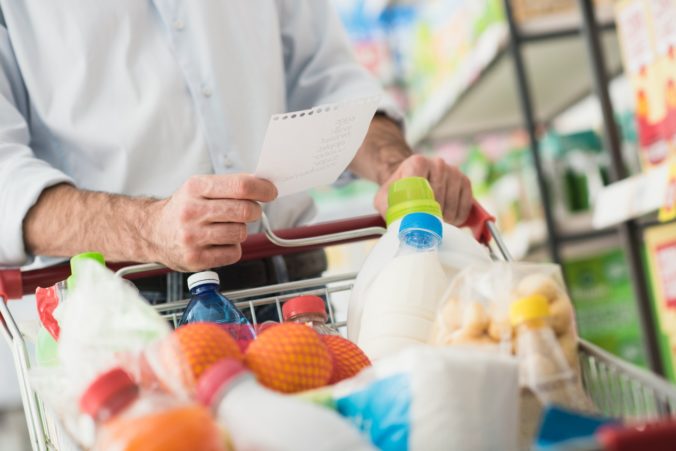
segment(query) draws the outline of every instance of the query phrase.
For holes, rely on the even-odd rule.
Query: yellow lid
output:
[[[513,326],[519,325],[520,323],[531,320],[546,318],[550,316],[549,305],[547,298],[539,294],[535,294],[530,296],[522,298],[514,302],[510,307],[510,320]]]

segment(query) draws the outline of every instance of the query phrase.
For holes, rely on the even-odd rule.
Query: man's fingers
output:
[[[379,190],[376,195],[374,199],[374,206],[379,213],[384,217],[388,208],[388,196],[389,184],[384,184]]]
[[[462,182],[461,183],[461,188],[459,202],[459,206],[457,214],[458,225],[463,225],[467,220],[471,211],[473,204],[474,200],[471,185],[471,183],[467,177],[461,175]]]
[[[398,179],[406,177],[411,177],[415,176],[427,178],[429,179],[430,171],[430,164],[428,159],[421,155],[412,155],[402,162],[399,168],[394,172],[393,177],[394,179]]]
[[[246,200],[222,199],[193,199],[181,205],[179,209],[179,218],[184,225],[188,225],[199,224],[204,225],[214,223],[247,223],[254,222],[260,219],[262,214],[262,207],[257,202]]]
[[[239,223],[216,223],[196,228],[195,232],[187,235],[193,240],[183,244],[195,246],[214,246],[239,244],[246,240],[247,236],[247,229],[245,224]]]
[[[233,199],[248,200],[262,202],[269,202],[273,200],[277,197],[277,191],[275,186],[269,181],[252,176],[248,174],[236,174],[232,175],[205,175],[192,177],[186,183],[186,188],[191,195],[211,199]]]
[[[437,159],[428,160],[429,173],[428,180],[437,200],[440,204],[443,213],[446,211],[446,207],[449,202],[448,193],[448,184],[453,181],[448,178],[448,167],[443,160],[436,158]]]
[[[459,225],[458,217],[459,203],[459,194],[461,187],[461,175],[456,173],[448,175],[448,182],[446,185],[446,190],[444,194],[445,198],[443,205],[443,215],[446,222],[455,225]]]
[[[239,244],[235,245],[212,246],[196,248],[186,253],[184,267],[179,269],[194,272],[217,267],[229,265],[235,263],[241,259],[242,253],[241,246]]]

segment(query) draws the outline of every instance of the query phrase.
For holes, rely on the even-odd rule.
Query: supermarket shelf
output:
[[[590,230],[572,233],[566,233],[559,235],[558,239],[562,243],[577,243],[585,241],[589,241],[616,235],[618,234],[618,230],[615,228],[606,228],[608,229],[594,230]]]
[[[637,221],[639,228],[643,229],[647,229],[658,226],[663,225],[672,224],[676,223],[676,218],[666,221],[661,222],[657,218],[653,216],[653,217],[644,218]]]
[[[410,118],[407,137],[411,143],[416,144],[424,140],[435,141],[500,129],[521,128],[523,121],[515,88],[516,84],[512,59],[506,47],[507,35],[496,31],[494,36],[485,36],[485,41],[478,44],[476,62],[470,57],[466,71],[475,75],[473,80],[467,82],[468,74],[458,74],[433,100],[423,107]],[[543,125],[591,92],[591,76],[586,58],[584,43],[580,37],[578,27],[523,35],[523,53],[528,75],[532,87],[537,121]],[[615,31],[613,25],[604,25],[603,42],[610,74],[621,74],[621,56]],[[470,86],[462,91],[459,86]]]

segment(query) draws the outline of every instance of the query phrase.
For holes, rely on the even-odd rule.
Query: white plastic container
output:
[[[311,404],[301,399],[273,392],[258,384],[251,373],[247,371],[241,363],[232,359],[224,359],[210,367],[200,379],[198,386],[198,397],[203,403],[212,407],[220,424],[232,432],[231,439],[235,449],[243,450],[292,451],[302,450],[333,451],[354,450],[358,451],[375,449],[358,431],[336,413],[328,409]]]
[[[419,212],[428,213],[441,218],[441,210],[426,179],[418,177],[410,177],[395,182],[390,188],[388,200],[389,206],[387,214],[388,229],[369,254],[357,277],[352,291],[348,309],[347,328],[348,338],[354,342],[359,342],[362,317],[368,292],[372,284],[381,271],[392,261],[399,248],[399,231],[402,218],[407,214]],[[477,242],[469,232],[445,223],[442,226],[442,240],[438,252],[439,259],[449,281],[466,266],[474,263],[491,261],[488,249]]]
[[[442,267],[438,253],[438,249],[441,243],[442,225],[438,218],[428,213],[411,213],[403,218],[400,227],[399,238],[400,244],[396,255],[378,274],[374,279],[366,294],[359,336],[357,343],[370,359],[377,360],[394,354],[409,346],[427,342],[437,313],[437,306],[448,284],[448,279]]]

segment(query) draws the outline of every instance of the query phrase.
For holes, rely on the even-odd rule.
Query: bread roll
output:
[[[496,344],[491,338],[486,335],[475,336],[469,335],[462,329],[448,338],[447,344],[452,345],[477,345],[481,346],[490,345],[495,346]]]
[[[467,334],[471,336],[477,337],[484,334],[484,333],[488,327],[490,319],[487,314],[483,306],[477,302],[471,302],[464,305],[461,330],[462,330]]]
[[[488,329],[488,335],[494,340],[499,342],[511,340],[513,331],[509,320],[505,318],[506,319],[492,319],[489,324]]]
[[[579,365],[579,361],[577,349],[577,337],[573,329],[571,328],[564,334],[558,337],[558,341],[560,346],[567,361],[571,368],[576,370]]]
[[[517,287],[517,295],[520,297],[530,296],[536,294],[540,294],[546,297],[551,302],[558,298],[561,292],[561,290],[559,286],[553,278],[542,274],[531,274],[531,275],[524,277],[519,283]]]
[[[571,304],[567,297],[559,297],[550,303],[550,325],[557,335],[561,335],[573,328],[573,309]]]

